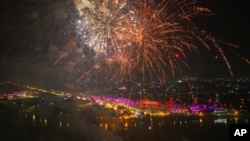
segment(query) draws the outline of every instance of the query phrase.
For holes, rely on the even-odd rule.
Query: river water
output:
[[[57,140],[64,141],[229,141],[229,126],[232,124],[249,124],[250,120],[250,116],[236,116],[238,117],[230,116],[185,116],[181,115],[161,117],[152,117],[148,116],[139,118],[127,119],[123,119],[117,126],[117,123],[101,123],[95,124],[91,123],[87,123],[85,119],[72,119],[65,117],[65,119],[61,118],[39,118],[32,115],[21,116],[11,115],[0,113],[1,120],[0,123],[0,141],[7,141],[16,140],[23,141],[53,141]],[[115,127],[120,126],[119,130],[111,130]]]

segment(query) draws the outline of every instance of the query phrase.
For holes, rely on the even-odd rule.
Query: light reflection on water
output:
[[[218,117],[214,116],[208,117],[205,116],[201,118],[199,117],[172,116],[174,117],[159,117],[161,118],[155,117],[153,119],[153,124],[150,123],[150,119],[145,118],[143,119],[128,119],[123,122],[127,124],[123,131],[123,138],[127,141],[145,140],[150,141],[156,140],[183,141],[181,140],[208,141],[212,140],[229,141],[229,124],[249,124],[248,119],[250,117]]]
[[[152,126],[162,126],[166,125],[179,126],[197,126],[197,125],[201,126],[212,125],[217,126],[215,125],[220,125],[241,124],[249,124],[247,117],[215,117],[217,116],[209,117],[202,117],[204,118],[196,117],[189,117],[181,116],[178,116],[174,117],[160,117],[152,118],[152,120],[147,118],[148,117],[131,119],[126,119],[122,120],[122,125],[124,129],[124,130],[128,130],[131,128],[139,128],[144,129],[142,128],[148,127],[152,128]],[[109,123],[100,123],[100,127],[103,128],[103,124],[105,124],[105,128],[106,130],[110,130],[111,125],[106,125]]]
[[[224,116],[219,117],[217,116],[213,116],[205,117],[207,116],[202,117],[196,116],[179,116],[159,117],[148,117],[144,116],[146,117],[127,119],[122,119],[121,121],[121,125],[118,125],[114,123],[110,122],[106,122],[106,121],[107,120],[101,121],[100,120],[99,127],[109,131],[115,132],[116,128],[116,126],[121,126],[124,130],[128,130],[132,128],[141,129],[145,130],[146,129],[151,129],[159,127],[168,125],[180,127],[181,126],[197,126],[215,125],[213,126],[220,125],[241,124],[249,124],[249,121],[250,117],[244,116],[239,116],[235,117],[231,116]],[[26,115],[25,116],[25,117],[32,120],[34,126],[42,126],[40,125],[46,126],[50,123],[47,118],[40,119],[40,123],[36,123],[36,115],[34,114],[30,117]],[[67,129],[70,125],[70,121],[65,120],[63,121],[58,121],[59,128],[60,127],[67,127]]]
[[[111,122],[107,122],[106,118],[101,118],[100,122],[95,125],[99,128],[118,135],[122,138],[122,141],[135,141],[139,140],[148,141],[160,140],[169,141],[198,141],[202,140],[203,141],[218,140],[219,137],[221,141],[227,141],[228,139],[229,130],[228,128],[230,124],[249,124],[250,116],[236,116],[238,117],[230,116],[186,116],[176,115],[178,116],[155,117],[151,117],[147,116],[138,118],[120,119],[121,123],[119,126],[117,123]],[[66,133],[71,131],[72,127],[72,119],[68,118],[58,118],[40,117],[34,114],[22,116],[27,120],[27,124],[33,125],[32,126],[41,130],[38,131],[49,130],[52,126],[54,131],[57,135],[57,130],[61,132],[62,131]],[[18,124],[24,128],[30,128],[29,126],[25,126],[22,124]]]
[[[220,141],[229,141],[229,124],[249,124],[248,120],[250,117],[235,117],[226,116],[224,117],[222,116],[198,117],[174,116],[172,117],[153,117],[151,124],[151,119],[148,117],[132,119],[124,119],[122,122],[122,132],[121,134],[124,140],[128,141],[145,140],[143,141],[163,140],[167,140],[171,141],[176,140],[176,141],[183,140],[194,140],[198,141],[201,140],[205,141],[216,140],[220,139]],[[112,130],[107,128],[106,128],[106,130]],[[208,136],[211,134],[213,136]]]

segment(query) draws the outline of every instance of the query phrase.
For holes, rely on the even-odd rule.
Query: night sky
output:
[[[77,89],[83,86],[74,82],[79,76],[80,70],[71,70],[70,66],[60,65],[60,63],[56,65],[54,63],[58,58],[60,53],[65,49],[67,45],[75,36],[75,22],[77,18],[77,12],[74,5],[71,0],[27,0],[23,1],[17,0],[1,0],[0,5],[0,81],[14,81],[50,86],[56,89],[63,87],[70,89]],[[250,15],[249,4],[243,0],[201,0],[201,5],[209,8],[215,14],[212,16],[201,16],[194,21],[200,29],[204,29],[223,41],[234,43],[240,47],[239,49],[225,46],[223,49],[230,62],[235,78],[242,77],[250,77],[250,65],[242,58],[250,59],[249,41],[250,29]],[[191,68],[185,68],[182,74],[176,77],[188,76],[207,77],[211,78],[220,77],[231,77],[225,64],[217,51],[213,49],[209,51],[205,49],[196,53],[188,54],[187,62]],[[238,57],[235,53],[241,54]]]

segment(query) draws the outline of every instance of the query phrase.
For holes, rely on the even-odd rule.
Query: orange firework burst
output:
[[[202,46],[209,49],[213,46],[220,53],[226,64],[231,75],[233,75],[229,62],[220,45],[224,43],[205,31],[199,29],[193,22],[193,18],[199,15],[212,15],[211,11],[206,8],[198,6],[196,0],[162,0],[158,3],[157,0],[103,0],[85,0],[79,3],[74,0],[79,11],[80,18],[77,22],[77,30],[78,34],[81,38],[81,42],[87,45],[96,52],[96,56],[101,55],[101,57],[98,57],[88,71],[84,72],[78,80],[84,79],[85,76],[93,72],[99,72],[104,75],[104,78],[117,82],[120,82],[132,79],[138,81],[157,81],[164,83],[167,79],[170,72],[173,76],[176,72],[181,72],[181,65],[188,66],[185,60],[187,52],[197,51]]]

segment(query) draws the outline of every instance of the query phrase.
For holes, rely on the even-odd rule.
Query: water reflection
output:
[[[99,130],[99,128],[112,133],[119,135],[122,139],[121,141],[133,141],[142,140],[146,141],[161,140],[171,141],[194,140],[201,140],[205,141],[212,140],[217,140],[217,138],[222,138],[221,141],[225,141],[228,140],[228,125],[233,124],[249,124],[249,116],[209,116],[177,116],[155,117],[145,116],[138,118],[119,118],[121,124],[117,124],[116,120],[108,120],[104,117],[99,118],[98,117],[99,121],[96,125],[98,128],[95,128],[95,132]],[[84,120],[78,120],[74,123],[75,118],[70,118],[61,116],[49,117],[40,116],[35,114],[24,114],[23,117],[27,120],[27,124],[20,116],[19,122],[23,122],[23,124],[16,124],[21,128],[26,130],[30,130],[29,123],[33,128],[39,129],[37,135],[46,132],[52,132],[49,134],[72,134],[72,131],[78,131],[80,135],[81,133],[86,131],[94,125],[92,124],[81,124]],[[205,133],[212,134],[216,134],[212,137],[206,136]],[[85,128],[87,129],[82,130],[78,129]],[[75,125],[71,126],[73,122]],[[77,123],[79,126],[75,126]],[[60,113],[57,114],[60,115]]]
[[[62,126],[62,122],[60,120],[59,125],[61,128]]]
[[[32,121],[35,122],[36,118],[35,114],[33,114],[32,117]]]
[[[224,125],[226,126],[232,124],[239,124],[239,122],[242,124],[249,124],[248,121],[247,117],[219,117],[213,116],[207,117],[205,116],[201,118],[199,117],[195,117],[178,116],[174,117],[156,117],[150,118],[144,117],[144,118],[124,119],[122,121],[122,127],[124,131],[130,130],[133,129],[145,130],[157,128],[163,128],[168,126],[183,127],[194,127],[198,126],[206,128],[207,125],[216,127],[217,126]],[[106,130],[114,131],[112,127],[116,126],[118,126],[113,123],[108,123],[102,122],[98,125]]]
[[[214,123],[222,123],[227,124],[227,119],[225,118],[218,118],[214,120]]]
[[[45,117],[44,121],[44,125],[47,126],[47,119]]]
[[[238,123],[238,119],[239,118],[235,117],[235,123],[236,121],[235,125],[236,124]]]

